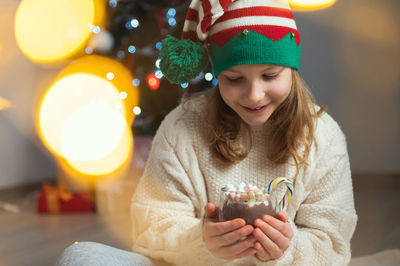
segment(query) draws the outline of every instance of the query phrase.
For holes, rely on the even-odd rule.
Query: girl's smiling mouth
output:
[[[246,112],[253,113],[253,114],[256,113],[260,113],[264,111],[268,106],[268,103],[267,105],[259,106],[261,107],[252,108],[241,105],[241,106]]]

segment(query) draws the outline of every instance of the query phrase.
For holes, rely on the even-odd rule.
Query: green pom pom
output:
[[[187,39],[179,40],[171,36],[169,36],[162,41],[160,68],[164,76],[173,84],[179,84],[186,83],[195,78],[208,64],[208,55],[206,49],[200,44]]]

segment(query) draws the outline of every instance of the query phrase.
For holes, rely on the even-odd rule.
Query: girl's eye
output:
[[[272,80],[276,78],[279,74],[278,72],[278,74],[268,75],[263,75],[263,78],[267,80]]]
[[[240,77],[230,78],[232,77],[226,77],[226,79],[230,82],[238,82],[242,80],[242,78]]]

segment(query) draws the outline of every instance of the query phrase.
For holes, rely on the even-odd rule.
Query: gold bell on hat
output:
[[[246,37],[247,36],[249,32],[246,28],[244,31],[243,29],[243,33]]]

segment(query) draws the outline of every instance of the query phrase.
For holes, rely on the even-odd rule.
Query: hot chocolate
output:
[[[231,220],[237,218],[241,218],[245,220],[246,224],[253,225],[256,218],[262,218],[264,214],[275,215],[275,211],[271,203],[270,197],[268,193],[264,190],[259,189],[255,186],[242,184],[237,187],[229,185],[221,189],[221,193],[219,209],[219,220],[224,221]]]

